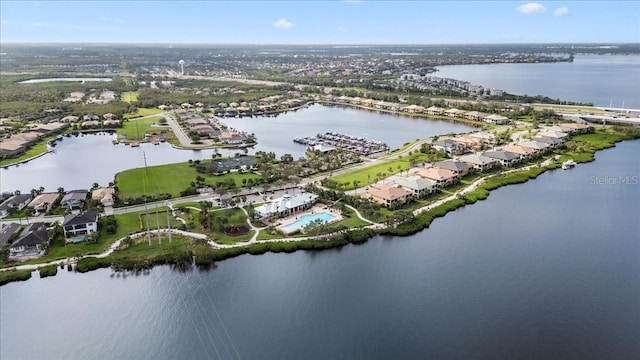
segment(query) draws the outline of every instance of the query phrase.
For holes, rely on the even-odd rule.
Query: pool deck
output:
[[[290,234],[302,229],[300,228],[296,228],[286,232],[285,227],[297,221],[301,216],[322,213],[326,213],[331,215],[335,217],[335,218],[327,222],[327,224],[335,223],[335,222],[343,220],[344,218],[338,210],[333,210],[325,205],[315,205],[310,209],[279,220],[277,224],[277,228],[282,231],[286,234]]]

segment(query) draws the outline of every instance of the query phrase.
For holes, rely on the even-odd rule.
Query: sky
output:
[[[596,42],[640,42],[640,1],[545,1],[537,2],[515,1],[330,1],[77,1],[26,1],[0,0],[0,43],[8,42],[172,43],[231,44],[446,44]]]

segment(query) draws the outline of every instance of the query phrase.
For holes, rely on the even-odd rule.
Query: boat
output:
[[[575,161],[571,160],[568,160],[562,163],[562,168],[563,170],[567,170],[574,167],[577,163]]]
[[[141,145],[137,142],[133,142],[135,143],[131,143],[130,146],[133,147],[138,147]]]

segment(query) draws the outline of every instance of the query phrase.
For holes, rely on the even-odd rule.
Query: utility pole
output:
[[[146,192],[146,180],[148,176],[148,172],[145,152],[143,150],[143,156],[145,167],[145,178],[143,181],[144,203],[146,224],[148,243],[150,247],[151,245],[151,238],[149,226],[149,216],[147,203]]]
[[[167,209],[167,219],[168,235],[169,243],[171,244],[172,242],[171,229],[169,213],[171,212],[171,202],[167,201],[166,203]]]

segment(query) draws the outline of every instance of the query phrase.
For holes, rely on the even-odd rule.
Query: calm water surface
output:
[[[181,272],[158,266],[145,275],[123,277],[106,269],[84,274],[61,272],[56,277],[9,284],[0,288],[0,359],[200,359],[223,358],[264,359],[610,359],[637,359],[640,355],[640,184],[596,185],[598,179],[640,176],[640,141],[632,141],[598,153],[596,162],[580,165],[569,171],[555,170],[525,184],[509,186],[492,192],[490,198],[436,220],[430,228],[407,238],[376,237],[365,244],[321,252],[298,252],[291,254],[246,255],[218,263],[214,270]]]
[[[597,106],[610,106],[630,108],[640,109],[640,56],[636,55],[624,56],[614,56],[581,55],[575,56],[574,63],[505,64],[473,65],[456,65],[439,67],[434,76],[464,80],[485,86],[501,89],[513,94],[528,95],[543,95],[555,99],[583,102],[591,102]]]
[[[128,169],[144,166],[143,152],[149,166],[187,161],[191,159],[209,159],[215,150],[204,150],[198,151],[173,149],[168,143],[158,145],[144,144],[137,148],[111,144],[114,135],[85,135],[87,136],[66,138],[55,147],[55,152],[16,167],[0,170],[0,191],[27,191],[44,186],[47,191],[54,191],[61,186],[68,190],[76,188],[88,188],[95,182],[104,185],[113,180],[116,173]],[[307,147],[292,143],[295,137],[314,135],[321,132],[333,131],[386,142],[393,149],[400,147],[406,142],[441,134],[465,132],[473,130],[472,126],[446,121],[414,118],[370,111],[357,110],[349,108],[315,105],[308,108],[284,114],[274,118],[265,117],[232,119],[224,119],[225,123],[240,130],[255,133],[260,144],[248,151],[273,151],[279,156],[289,152],[296,158],[303,156]],[[224,155],[233,155],[241,150],[219,150]]]

